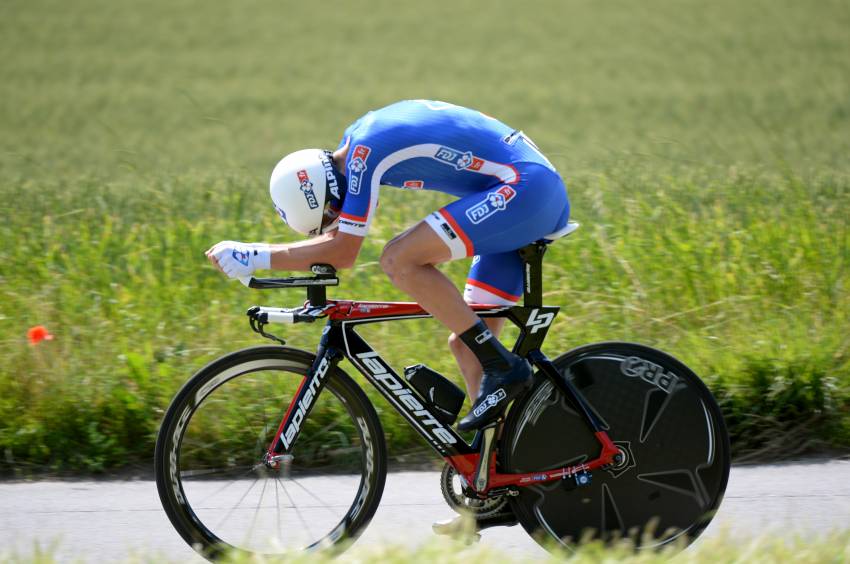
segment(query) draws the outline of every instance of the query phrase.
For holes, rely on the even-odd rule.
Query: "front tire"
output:
[[[309,416],[302,422],[300,435],[285,459],[274,469],[262,460],[299,385],[304,382],[316,356],[292,348],[264,346],[246,349],[224,356],[201,369],[177,393],[162,421],[155,452],[155,471],[159,496],[170,521],[187,543],[204,556],[212,560],[232,552],[270,554],[297,549],[313,550],[330,548],[355,538],[370,521],[379,503],[386,478],[386,450],[384,434],[374,409],[360,387],[338,367],[328,373],[322,393],[315,399]]]

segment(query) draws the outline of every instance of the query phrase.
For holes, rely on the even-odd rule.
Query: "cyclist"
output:
[[[473,408],[457,425],[461,431],[479,428],[499,418],[507,405],[531,383],[531,367],[525,360],[507,350],[498,340],[505,319],[481,320],[466,303],[513,305],[521,298],[524,272],[517,249],[566,226],[570,208],[564,183],[552,164],[524,133],[480,112],[439,101],[406,100],[366,114],[347,128],[335,152],[309,148],[287,155],[273,169],[269,189],[278,214],[291,228],[312,238],[291,245],[221,241],[206,252],[208,259],[230,277],[249,277],[256,269],[309,270],[313,263],[328,263],[339,269],[353,266],[377,209],[380,185],[413,190],[437,190],[459,198],[396,236],[384,248],[379,263],[392,282],[452,331],[448,342],[461,370]],[[474,257],[463,295],[435,265],[465,257]]]

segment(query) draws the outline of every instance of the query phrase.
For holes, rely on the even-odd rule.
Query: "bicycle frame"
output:
[[[314,363],[297,390],[267,451],[267,462],[273,464],[287,453],[297,438],[301,426],[324,387],[326,374],[344,357],[348,359],[448,464],[481,496],[496,490],[575,477],[577,485],[587,483],[589,472],[622,461],[622,455],[579,392],[539,349],[560,307],[542,306],[542,259],[549,241],[539,240],[518,250],[525,266],[523,306],[500,306],[477,304],[471,306],[480,317],[506,317],[521,330],[512,352],[525,358],[557,388],[583,418],[600,445],[600,455],[584,463],[531,473],[503,474],[495,471],[495,431],[501,420],[480,430],[470,445],[450,427],[443,425],[408,384],[354,329],[361,324],[432,317],[417,303],[326,300],[325,287],[338,284],[334,269],[327,265],[314,265],[312,270],[316,277],[260,280],[251,279],[248,286],[258,288],[307,287],[308,301],[303,308],[292,310],[265,310],[256,306],[248,311],[253,329],[264,336],[283,342],[261,328],[272,319],[291,323],[327,318]]]
[[[517,474],[503,474],[495,471],[495,452],[489,446],[489,460],[481,461],[483,450],[476,447],[485,441],[481,430],[470,445],[450,427],[441,424],[413,389],[354,329],[360,324],[431,317],[419,304],[402,302],[329,301],[322,311],[328,318],[320,341],[315,362],[297,390],[268,451],[270,459],[286,453],[297,438],[301,424],[306,418],[325,384],[325,375],[345,356],[447,463],[451,464],[469,485],[475,483],[476,471],[485,463],[486,479],[476,491],[482,496],[491,490],[569,478],[612,464],[619,451],[574,386],[560,374],[549,359],[539,350],[559,307],[498,306],[478,304],[471,306],[480,317],[506,317],[521,329],[513,351],[525,357],[556,386],[583,416],[601,446],[601,452],[596,458],[581,464],[537,472]]]

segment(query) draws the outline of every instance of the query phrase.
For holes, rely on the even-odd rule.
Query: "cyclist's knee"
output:
[[[428,263],[428,260],[423,258],[421,251],[414,242],[409,241],[407,232],[393,239],[386,244],[382,252],[380,259],[380,263],[383,270],[391,279],[404,276],[414,268]]]
[[[403,252],[401,252],[400,246],[396,241],[398,240],[393,240],[385,245],[379,260],[382,270],[392,279],[399,275],[404,268],[406,260]]]

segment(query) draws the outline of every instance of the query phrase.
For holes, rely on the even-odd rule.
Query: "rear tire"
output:
[[[301,427],[301,432],[291,450],[292,457],[275,469],[263,464],[263,457],[298,386],[304,380],[316,356],[291,348],[266,346],[245,349],[220,358],[197,372],[176,395],[162,421],[155,452],[155,472],[161,503],[173,525],[186,542],[207,559],[215,559],[232,553],[269,554],[296,549],[316,550],[337,547],[342,541],[355,539],[373,516],[383,492],[386,474],[386,449],[384,435],[375,410],[359,386],[338,367],[327,374],[324,388]]]
[[[576,487],[567,480],[520,488],[520,495],[510,499],[513,509],[524,529],[544,547],[569,546],[590,536],[607,541],[630,536],[636,548],[658,548],[680,537],[691,543],[709,523],[723,498],[729,474],[730,444],[723,418],[711,393],[692,371],[673,357],[646,346],[613,342],[587,345],[564,354],[554,361],[555,366],[572,381],[598,416],[609,436],[626,454],[624,463],[616,468],[593,471],[591,485]],[[501,472],[539,472],[575,464],[597,457],[600,447],[589,427],[549,380],[537,373],[533,388],[511,409],[500,445]]]

